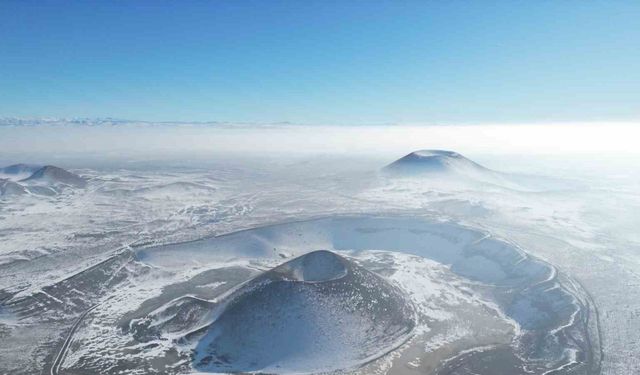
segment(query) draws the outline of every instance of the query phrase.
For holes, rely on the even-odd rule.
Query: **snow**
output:
[[[0,367],[10,373],[20,368],[41,370],[46,352],[59,335],[78,312],[56,312],[56,299],[76,303],[93,298],[84,288],[62,297],[49,288],[122,251],[133,251],[140,266],[115,289],[96,299],[101,305],[89,314],[75,336],[62,368],[77,368],[99,358],[114,365],[122,361],[121,349],[128,346],[131,336],[123,335],[116,321],[174,285],[208,271],[234,265],[258,273],[311,250],[329,249],[375,267],[392,258],[384,276],[404,290],[426,320],[419,328],[426,336],[424,350],[436,352],[468,338],[476,326],[466,323],[457,307],[484,309],[495,316],[502,310],[476,289],[504,281],[503,266],[476,254],[466,263],[460,261],[458,249],[476,242],[494,250],[491,238],[504,238],[523,250],[549,262],[581,284],[597,306],[603,350],[603,375],[636,373],[640,367],[632,356],[640,350],[637,334],[640,330],[636,312],[640,307],[640,238],[637,234],[639,201],[633,167],[613,176],[603,167],[586,176],[562,169],[553,178],[571,177],[582,185],[567,184],[561,189],[522,189],[496,181],[461,182],[454,179],[377,177],[376,170],[385,163],[367,161],[363,167],[348,170],[335,160],[302,161],[288,160],[268,166],[258,161],[230,167],[225,163],[176,169],[161,162],[128,169],[87,165],[73,171],[89,180],[86,189],[68,189],[54,196],[13,196],[0,202],[0,289],[18,301],[39,300],[51,313],[20,318],[4,307],[0,309],[1,323],[13,328],[0,355]],[[370,218],[354,226],[326,219],[310,229],[304,222],[317,217],[395,217],[383,227]],[[172,342],[153,341],[159,345],[130,355],[142,361],[171,351]],[[233,285],[219,280],[206,280],[193,289],[202,293]],[[533,160],[543,172],[560,169],[565,157],[547,161]],[[413,225],[402,217],[422,217],[431,224]],[[438,322],[450,322],[447,330],[435,333]],[[483,285],[465,284],[464,277],[480,279]],[[288,224],[288,230],[274,230],[273,224]],[[485,264],[480,274],[467,266]],[[350,234],[369,233],[356,242]],[[45,327],[45,319],[61,319]],[[255,228],[247,237],[243,231]]]
[[[318,250],[304,255],[293,260],[277,268],[275,271],[292,280],[306,282],[323,282],[340,279],[347,275],[348,271],[341,258],[328,251]]]
[[[230,302],[196,346],[195,369],[217,372],[246,372],[251,371],[289,373],[311,373],[353,368],[377,358],[396,347],[407,339],[414,325],[412,311],[398,290],[387,284],[380,278],[360,268],[346,259],[327,251],[319,251],[309,253],[286,263],[259,277],[228,297]],[[291,280],[285,275],[311,272],[311,280]],[[275,279],[263,279],[272,275]]]
[[[86,181],[79,176],[56,166],[48,165],[38,169],[22,181],[27,184],[32,183],[57,184],[63,184],[75,187],[82,187],[86,186]]]
[[[26,164],[15,164],[1,168],[0,169],[0,179],[7,179],[11,181],[19,181],[27,178],[42,167],[38,165]]]

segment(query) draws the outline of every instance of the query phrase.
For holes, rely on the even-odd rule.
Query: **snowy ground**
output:
[[[584,287],[596,305],[602,344],[602,375],[640,373],[636,354],[640,352],[640,240],[637,230],[640,225],[637,171],[625,174],[582,173],[543,167],[557,165],[558,160],[538,162],[533,166],[512,164],[504,168],[526,173],[543,173],[572,180],[571,188],[542,191],[520,191],[492,185],[463,185],[415,180],[391,180],[380,177],[376,169],[386,164],[378,158],[369,160],[330,157],[313,159],[244,160],[235,162],[224,160],[167,162],[163,160],[105,165],[75,160],[68,163],[73,171],[89,178],[88,188],[71,190],[52,197],[20,197],[0,200],[0,338],[0,373],[38,373],[42,370],[54,372],[79,363],[78,340],[87,337],[86,351],[105,343],[92,341],[85,325],[94,320],[117,323],[110,310],[121,314],[144,307],[144,301],[167,293],[180,294],[179,290],[167,290],[167,286],[188,283],[204,269],[187,258],[178,273],[135,261],[133,250],[203,238],[266,225],[337,215],[422,215],[437,220],[449,220],[509,240],[530,253],[547,261]],[[468,328],[461,324],[444,330],[429,344],[434,352],[456,337],[464,337]],[[240,266],[246,272],[237,276],[236,283],[278,263],[274,261],[251,264],[224,263],[224,267]],[[437,265],[401,262],[416,269],[395,274],[396,281],[409,288],[417,286],[404,279],[421,267],[436,273]],[[119,335],[117,324],[96,325],[116,348]],[[224,279],[204,282],[212,290],[225,290]],[[78,279],[85,277],[101,287],[82,289]],[[419,367],[427,358],[418,359],[418,355],[405,360]],[[501,167],[501,159],[486,157],[492,167]],[[67,358],[56,358],[65,344],[69,347]],[[88,275],[97,264],[108,264],[97,274]],[[278,249],[285,256],[291,256],[293,247]],[[149,347],[145,355],[160,352],[162,347]],[[103,307],[90,310],[97,300]],[[596,170],[609,171],[607,165]]]

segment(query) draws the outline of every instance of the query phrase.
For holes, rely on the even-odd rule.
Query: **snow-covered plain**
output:
[[[22,162],[59,165],[87,179],[87,187],[64,189],[59,194],[10,196],[0,198],[0,373],[135,373],[200,371],[187,354],[192,341],[179,342],[182,325],[158,332],[140,327],[163,325],[158,322],[180,298],[215,301],[255,276],[309,250],[332,249],[383,276],[402,289],[424,317],[412,340],[375,361],[349,371],[365,373],[481,373],[472,361],[486,352],[503,359],[495,349],[516,346],[527,328],[515,317],[526,317],[531,308],[524,301],[509,308],[491,286],[473,280],[473,271],[484,270],[482,277],[500,279],[501,269],[474,257],[476,269],[396,244],[383,243],[384,235],[368,244],[339,242],[323,224],[290,236],[277,231],[267,236],[249,230],[281,224],[352,218],[412,218],[395,226],[411,229],[418,217],[423,228],[440,225],[453,229],[442,235],[452,243],[491,242],[494,238],[553,266],[556,283],[544,289],[562,288],[589,312],[590,346],[601,366],[574,368],[571,363],[585,361],[568,347],[557,363],[568,365],[557,373],[633,374],[640,371],[636,354],[640,352],[640,215],[639,172],[632,167],[595,162],[591,156],[572,157],[505,156],[479,153],[467,156],[487,167],[519,176],[516,185],[490,180],[387,176],[379,170],[404,154],[366,156],[345,154],[319,157],[281,155],[270,157],[260,155],[162,158],[101,161],[72,155],[53,161],[1,154],[5,165]],[[185,314],[195,318],[209,310],[196,303]],[[515,373],[505,366],[489,373]],[[529,368],[534,373],[546,373],[543,365]],[[457,229],[477,235],[453,234]]]

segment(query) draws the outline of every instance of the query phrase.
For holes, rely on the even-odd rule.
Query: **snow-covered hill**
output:
[[[86,179],[76,174],[55,166],[49,165],[44,166],[28,164],[15,164],[0,169],[0,196],[5,197],[19,195],[39,195],[48,196],[57,194],[64,189],[69,187],[76,188],[84,188],[87,184]]]
[[[438,183],[458,183],[471,184],[478,188],[478,184],[517,190],[530,191],[563,190],[569,187],[576,188],[575,184],[568,181],[539,176],[499,172],[485,167],[454,151],[440,150],[419,150],[406,155],[386,166],[382,169],[383,175],[393,178],[409,178]]]
[[[355,367],[378,357],[395,348],[407,339],[415,324],[412,306],[400,291],[382,278],[347,259],[329,251],[315,251],[290,261],[259,276],[231,295],[225,308],[196,346],[196,368],[203,371],[230,372],[265,371],[271,373],[291,373],[329,371]]]
[[[455,152],[443,150],[420,150],[411,153],[395,161],[384,168],[385,172],[401,175],[410,175],[436,173],[453,173],[469,175],[474,174],[487,173],[492,171]]]
[[[51,165],[47,165],[37,170],[29,177],[21,181],[28,184],[41,183],[51,185],[61,184],[76,187],[86,187],[86,180],[75,174],[61,168]]]
[[[35,172],[43,166],[38,165],[28,164],[15,164],[6,167],[0,168],[0,179],[6,179],[12,181],[19,181],[27,178],[31,176]]]
[[[20,195],[29,194],[26,188],[20,184],[16,182],[10,180],[4,179],[0,179],[0,196],[7,196]]]

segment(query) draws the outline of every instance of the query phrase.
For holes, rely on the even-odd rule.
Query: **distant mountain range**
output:
[[[287,122],[256,123],[246,122],[205,121],[148,121],[108,118],[22,118],[6,117],[0,119],[0,126],[15,127],[54,126],[89,126],[87,127],[100,126],[147,125],[160,126],[164,125],[179,126],[227,126],[232,125],[236,126],[251,125],[284,125],[291,124]]]

